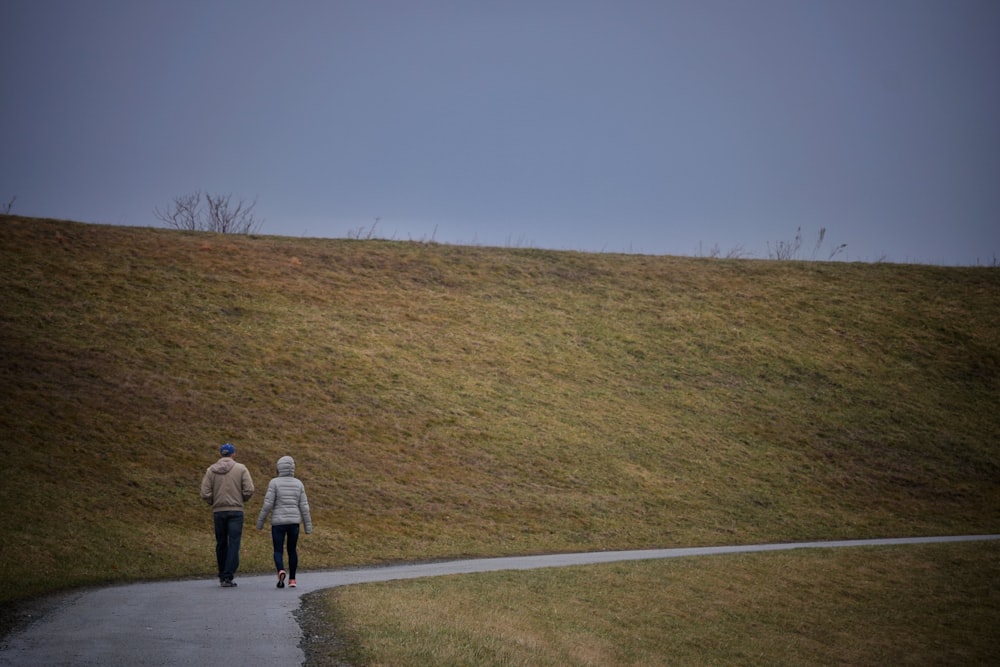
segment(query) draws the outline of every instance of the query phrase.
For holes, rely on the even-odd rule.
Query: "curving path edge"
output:
[[[584,565],[624,561],[812,548],[901,545],[1000,539],[1000,534],[976,535],[804,542],[714,547],[592,552],[515,557],[485,558],[366,568],[305,572],[300,575],[298,588],[276,589],[274,575],[237,577],[238,588],[221,589],[214,578],[131,584],[72,593],[62,598],[54,610],[5,639],[0,649],[0,666],[117,665],[193,666],[236,663],[245,666],[302,665],[305,656],[300,648],[301,631],[293,615],[302,595],[321,589],[353,584],[446,575]]]

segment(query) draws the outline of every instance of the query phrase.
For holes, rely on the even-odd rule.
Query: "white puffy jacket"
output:
[[[269,513],[271,516],[271,525],[302,524],[306,534],[313,532],[309,506],[304,485],[300,480],[294,477],[295,462],[291,456],[282,456],[277,463],[278,476],[270,480],[260,513],[256,525],[257,529],[262,529]]]

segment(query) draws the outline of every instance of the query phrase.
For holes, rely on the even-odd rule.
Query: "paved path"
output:
[[[221,589],[214,578],[124,585],[69,594],[49,614],[11,636],[0,647],[0,666],[46,666],[69,665],[134,666],[145,665],[198,667],[202,665],[238,664],[245,667],[302,665],[305,656],[299,647],[301,632],[293,616],[302,595],[320,589],[352,584],[455,574],[582,565],[622,561],[811,548],[896,545],[1000,539],[998,535],[882,539],[582,553],[478,559],[358,569],[300,572],[298,588],[276,589],[273,575],[237,577],[238,588]]]

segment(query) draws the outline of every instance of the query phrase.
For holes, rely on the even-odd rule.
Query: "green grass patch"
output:
[[[309,594],[300,615],[306,635],[307,665],[346,664],[401,667],[409,665],[586,666],[611,665],[930,665],[995,664],[1000,658],[995,632],[1000,623],[1000,545],[975,543],[776,552],[620,563],[582,567],[455,576],[351,586]]]

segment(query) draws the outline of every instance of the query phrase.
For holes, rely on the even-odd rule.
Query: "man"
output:
[[[250,499],[255,491],[248,468],[234,460],[235,449],[232,444],[226,443],[220,447],[221,458],[207,469],[201,484],[201,497],[212,506],[213,512],[219,580],[222,587],[235,587],[234,575],[239,565],[239,556],[244,518],[244,503]]]

